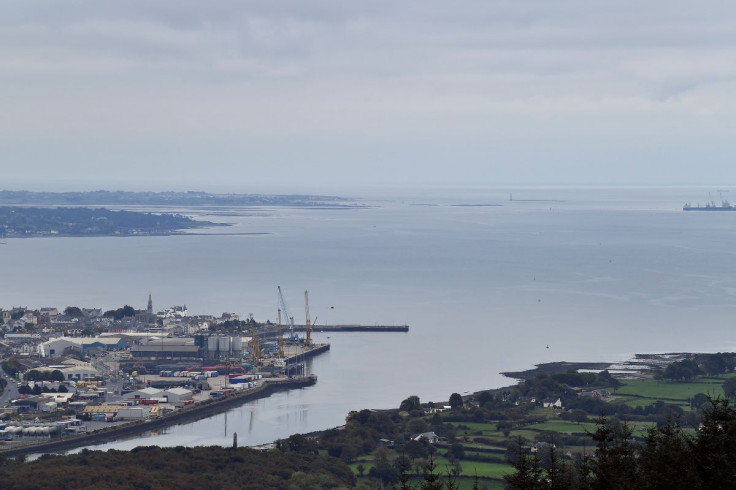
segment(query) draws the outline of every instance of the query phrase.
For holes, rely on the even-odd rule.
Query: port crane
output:
[[[278,285],[279,301],[281,307],[279,310],[279,332],[281,329],[281,313],[283,312],[289,322],[290,330],[290,340],[298,340],[298,338],[294,332],[294,321],[293,316],[289,316],[285,300],[280,287]],[[306,316],[305,324],[306,336],[303,342],[307,345],[312,345],[312,340],[311,336],[312,330],[312,322],[309,307],[309,294],[307,289],[304,293],[305,303],[305,318]],[[281,337],[280,332],[278,337]]]
[[[289,328],[290,332],[289,337],[292,341],[297,339],[294,333],[294,323],[293,316],[289,315],[287,306],[283,295],[280,286],[278,286],[279,304],[280,302],[281,309],[285,317],[288,324],[289,324]]]
[[[251,333],[252,337],[251,344],[252,362],[253,366],[257,366],[260,362],[261,354],[260,345],[256,329],[256,323],[254,319],[252,312],[249,316],[249,321],[251,328]]]
[[[280,307],[278,310],[278,357],[283,359],[285,355],[284,352],[284,344],[282,330],[282,311]]]
[[[311,334],[312,330],[309,308],[309,303],[308,290],[305,290],[304,294],[305,298],[305,311],[306,321],[305,325],[306,333],[305,344],[310,345],[312,344]]]

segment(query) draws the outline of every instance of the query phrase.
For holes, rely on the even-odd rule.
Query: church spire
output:
[[[147,305],[147,312],[149,315],[153,313],[153,309],[152,298],[150,291]]]

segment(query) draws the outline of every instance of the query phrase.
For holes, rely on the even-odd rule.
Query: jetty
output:
[[[372,325],[350,324],[336,324],[334,325],[326,325],[310,326],[312,332],[320,333],[321,332],[372,332],[376,333],[381,332],[409,332],[410,327],[406,324],[402,325]],[[278,336],[278,326],[271,324],[263,327],[259,332],[266,337]],[[293,325],[293,332],[305,332],[307,329],[307,325]],[[285,332],[292,328],[289,326],[283,326],[282,329]]]
[[[348,324],[342,324],[340,325],[328,325],[312,326],[313,331],[318,332],[409,332],[409,325],[370,325]],[[307,327],[302,325],[296,326],[293,328],[298,331],[304,331]]]

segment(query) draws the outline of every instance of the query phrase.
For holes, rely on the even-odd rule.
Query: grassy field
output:
[[[468,442],[463,442],[463,446],[466,450],[479,449],[486,449],[500,451],[505,451],[505,448],[500,446],[494,446],[480,443]]]
[[[472,488],[475,474],[477,474],[479,481],[481,487],[486,486],[489,488],[504,488],[502,482],[503,476],[513,471],[513,469],[510,465],[503,463],[496,463],[469,461],[462,461],[461,466],[462,470],[458,480],[459,488]],[[367,475],[373,465],[368,458],[362,458],[349,466],[357,477],[359,474],[357,468],[360,463],[364,468],[364,475]],[[444,475],[448,468],[454,467],[445,457],[435,457],[436,473]],[[367,477],[362,478],[358,477],[358,482],[368,482]],[[416,475],[412,475],[412,479],[417,480],[421,478]]]
[[[634,408],[639,406],[644,407],[648,406],[655,402],[658,398],[651,398],[635,397],[627,395],[623,396],[616,394],[616,398],[609,403],[615,404],[623,404]],[[685,400],[663,400],[668,405],[673,405],[681,407],[685,411],[690,410],[690,403]]]
[[[658,400],[662,400],[666,402],[673,401],[680,401],[685,402],[694,395],[698,393],[710,394],[713,396],[725,396],[721,386],[724,380],[702,379],[696,379],[691,382],[679,382],[648,380],[627,380],[624,385],[617,389],[615,395],[632,395],[646,398],[652,402]]]

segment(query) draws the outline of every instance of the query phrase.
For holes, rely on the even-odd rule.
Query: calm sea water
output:
[[[687,213],[680,210],[684,202],[704,202],[709,188],[477,188],[365,193],[361,199],[370,208],[345,210],[265,209],[242,210],[237,216],[205,216],[201,210],[185,210],[189,214],[236,223],[228,232],[267,233],[262,235],[208,235],[126,238],[66,238],[11,240],[0,248],[2,306],[77,306],[115,308],[127,303],[142,309],[151,290],[156,308],[184,304],[194,313],[253,313],[257,320],[276,319],[276,286],[281,285],[293,316],[303,317],[303,290],[310,290],[310,308],[318,323],[410,324],[410,333],[346,333],[330,335],[332,350],[312,362],[319,381],[315,387],[272,396],[196,423],[166,429],[163,433],[101,446],[124,449],[143,444],[171,445],[230,444],[235,431],[242,444],[259,444],[295,433],[340,426],[349,410],[395,407],[406,396],[417,394],[423,401],[445,401],[452,392],[464,393],[509,383],[498,372],[526,368],[536,363],[557,360],[620,361],[637,352],[736,350],[732,326],[736,304],[736,213]]]

